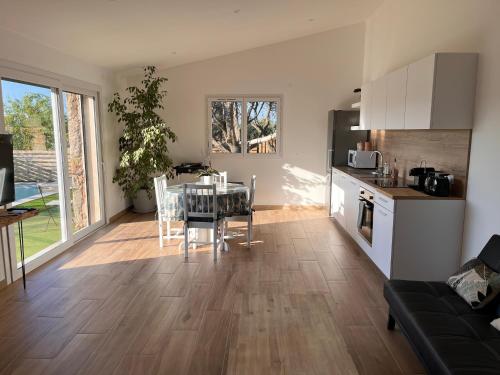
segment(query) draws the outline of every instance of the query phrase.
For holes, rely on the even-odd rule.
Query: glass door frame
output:
[[[55,144],[60,208],[61,240],[43,250],[34,256],[26,265],[26,272],[29,272],[62,253],[83,238],[103,226],[106,222],[104,187],[104,176],[102,156],[100,117],[100,88],[94,85],[56,75],[33,68],[20,66],[21,68],[14,64],[0,60],[0,83],[3,79],[50,88],[54,128],[54,140]],[[100,220],[75,233],[71,229],[72,217],[70,195],[70,185],[67,161],[67,144],[64,129],[63,91],[94,97],[94,110],[97,160],[98,189],[101,202],[100,207]],[[7,284],[20,278],[22,274],[16,254],[16,240],[15,231],[18,225],[12,225],[5,229],[1,229],[0,240],[0,251],[4,262],[5,280]],[[2,89],[0,84],[0,133],[5,133],[4,108]],[[6,244],[11,253],[7,256]]]
[[[60,113],[64,113],[63,91],[65,92],[82,95],[83,98],[90,97],[94,97],[94,112],[95,126],[97,158],[97,172],[99,196],[102,203],[104,203],[103,172],[101,137],[99,117],[99,92],[84,89],[72,86],[63,85],[59,93],[59,109]],[[65,192],[65,204],[68,209],[65,212],[67,238],[71,239],[75,242],[85,237],[105,224],[105,215],[104,204],[100,204],[99,220],[74,233],[71,229],[72,218],[71,203],[71,195],[70,191],[71,181],[67,164],[65,164],[65,174],[64,178]],[[66,137],[63,135],[62,152],[63,160],[68,160]],[[85,110],[82,110],[82,126],[85,127]],[[84,137],[85,162],[87,162],[86,148],[86,140]],[[64,118],[62,115],[61,120],[62,120],[61,129],[64,129]]]

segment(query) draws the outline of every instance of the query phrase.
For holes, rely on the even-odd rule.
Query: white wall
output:
[[[120,131],[113,117],[107,113],[107,104],[116,86],[111,72],[105,69],[88,64],[54,50],[31,41],[20,36],[0,29],[0,60],[8,61],[9,67],[13,66],[22,69],[26,66],[100,86],[101,90],[101,121],[103,152],[104,171],[105,179],[104,184],[106,204],[106,212],[109,217],[124,209],[127,205],[122,197],[121,190],[112,181],[112,176],[118,160],[118,150],[117,141]],[[0,256],[0,281],[4,279],[4,267]]]
[[[251,174],[257,174],[256,204],[323,204],[325,196],[325,178],[327,122],[327,110],[348,108],[353,100],[352,91],[361,82],[364,44],[364,25],[358,24],[307,37],[168,69],[159,73],[169,78],[167,105],[164,115],[180,139],[172,148],[173,157],[178,161],[203,161],[207,157],[208,129],[206,96],[214,94],[278,94],[283,96],[282,106],[283,152],[281,157],[256,158],[227,155],[211,157],[215,168],[228,171],[230,180],[249,181]],[[129,78],[129,83],[137,83],[137,77]]]
[[[500,233],[500,196],[498,192],[500,184],[500,175],[497,170],[500,160],[500,109],[499,103],[500,71],[500,24],[497,19],[500,14],[500,2],[496,0],[388,0],[367,20],[366,33],[364,76],[365,81],[374,79],[394,69],[437,51],[476,52],[480,53],[479,62],[474,129],[472,139],[463,252],[463,261],[475,256],[493,233]]]

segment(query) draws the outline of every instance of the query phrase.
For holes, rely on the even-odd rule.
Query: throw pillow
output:
[[[447,282],[450,287],[460,296],[474,309],[481,309],[494,299],[500,292],[500,274],[495,272],[479,259],[473,259],[462,266],[458,272],[450,277]]]
[[[493,320],[490,324],[495,328],[500,331],[500,318],[496,318],[498,319]]]

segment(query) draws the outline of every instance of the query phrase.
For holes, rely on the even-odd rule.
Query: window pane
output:
[[[98,157],[98,143],[96,123],[96,105],[95,98],[84,96],[84,108],[85,128],[84,128],[87,162],[86,168],[87,172],[87,177],[90,223],[93,224],[101,220],[101,200],[99,186]]]
[[[33,256],[62,239],[59,187],[52,103],[53,98],[51,89],[34,85],[17,82],[1,80],[2,88],[6,132],[13,134],[15,187],[16,200],[12,206],[37,208],[41,214],[24,221],[25,258]],[[20,261],[19,241],[16,240],[17,260]]]
[[[268,154],[277,152],[278,122],[278,101],[249,101],[247,104],[247,153],[263,153]]]
[[[241,146],[242,112],[242,101],[228,101],[211,101],[211,152],[216,153],[242,153]]]
[[[83,99],[82,95],[67,92],[63,92],[65,126],[67,146],[67,159],[68,171],[70,179],[70,196],[72,216],[72,231],[76,232],[88,226],[89,222],[86,167],[85,158],[85,149],[83,127],[83,118],[82,109]]]

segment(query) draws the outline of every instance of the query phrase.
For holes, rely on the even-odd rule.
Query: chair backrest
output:
[[[164,213],[165,209],[165,200],[167,185],[168,187],[166,175],[161,175],[161,176],[154,178],[154,182],[156,199],[157,209],[158,213]]]
[[[183,194],[184,202],[184,221],[196,221],[196,219],[203,219],[212,218],[216,221],[218,212],[217,201],[216,184],[209,185],[193,184],[183,184],[184,196]]]
[[[249,209],[251,210],[253,207],[254,200],[256,187],[256,175],[252,175],[250,184],[249,203]]]
[[[220,172],[217,174],[213,174],[213,181],[220,187],[226,186],[227,184],[227,171],[223,171],[225,172]]]

